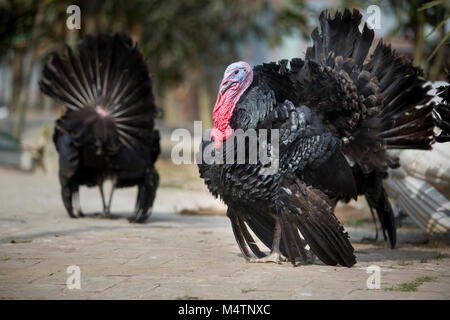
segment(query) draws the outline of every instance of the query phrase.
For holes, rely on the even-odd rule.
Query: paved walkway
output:
[[[60,199],[57,177],[53,175],[30,174],[0,168],[0,298],[41,299],[307,299],[450,299],[450,250],[448,245],[441,243],[426,246],[408,243],[423,240],[426,235],[416,230],[400,230],[398,250],[389,250],[382,244],[363,244],[360,239],[373,233],[373,229],[348,228],[355,246],[358,263],[352,268],[326,266],[317,261],[314,265],[293,267],[289,264],[248,264],[242,257],[235,241],[227,218],[220,216],[197,216],[176,214],[179,210],[203,207],[216,208],[221,206],[207,192],[165,188],[159,188],[154,212],[149,222],[142,225],[131,224],[125,219],[134,206],[135,189],[118,190],[113,203],[114,220],[105,220],[96,215],[81,219],[69,219],[64,210]],[[88,212],[98,211],[100,207],[97,190],[81,190],[82,207]],[[370,265],[378,265],[381,269],[381,290],[368,290],[366,284],[369,275],[365,269]],[[67,289],[67,267],[75,264],[81,269],[81,289]]]

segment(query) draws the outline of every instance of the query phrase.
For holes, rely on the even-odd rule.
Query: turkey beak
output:
[[[232,81],[228,81],[226,82],[222,85],[222,86],[220,90],[220,94],[221,96],[232,86],[233,82]]]

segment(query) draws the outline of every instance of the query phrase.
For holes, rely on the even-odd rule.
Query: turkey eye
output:
[[[238,74],[239,72],[239,70],[236,70],[234,73],[234,74]]]

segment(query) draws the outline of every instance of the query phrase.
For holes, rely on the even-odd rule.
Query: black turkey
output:
[[[320,31],[316,29],[312,32],[313,46],[308,48],[304,60],[298,58],[260,65],[252,68],[245,62],[236,62],[226,68],[213,114],[214,128],[204,136],[197,157],[200,174],[213,195],[221,198],[228,206],[227,215],[230,219],[235,237],[244,256],[252,262],[279,262],[288,259],[293,263],[310,261],[309,249],[326,264],[352,266],[356,261],[348,235],[334,215],[334,208],[338,200],[346,201],[364,194],[370,206],[378,215],[385,236],[393,248],[397,242],[393,213],[382,184],[388,169],[398,167],[398,159],[389,156],[386,149],[429,149],[435,138],[433,131],[435,123],[432,114],[434,105],[429,103],[428,88],[423,88],[422,71],[397,54],[381,40],[370,56],[369,52],[375,33],[365,25],[361,32],[359,28],[362,16],[357,10],[346,10],[332,17],[326,10],[320,14]],[[242,137],[241,132],[252,131],[256,132],[258,150],[278,163],[276,172],[267,174],[268,163],[260,157],[257,162],[250,163],[252,152],[249,146],[252,141],[250,134]],[[255,240],[255,236],[272,251],[267,257]],[[236,161],[243,144],[245,163]],[[259,139],[264,134],[268,139]]]
[[[159,179],[154,164],[160,152],[158,131],[154,129],[154,119],[157,113],[152,92],[152,84],[146,64],[137,47],[127,35],[108,35],[88,36],[76,46],[78,53],[74,54],[69,47],[67,57],[53,53],[50,60],[44,67],[40,84],[41,91],[66,107],[66,113],[56,121],[53,139],[59,155],[59,175],[63,203],[70,217],[83,216],[79,201],[79,187],[85,185],[89,187],[99,186],[102,201],[104,217],[109,217],[114,189],[135,186],[139,187],[134,215],[129,221],[142,222],[148,218],[154,200]],[[105,179],[112,179],[112,188],[108,201],[105,201],[103,186]]]

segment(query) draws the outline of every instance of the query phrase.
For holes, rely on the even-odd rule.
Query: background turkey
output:
[[[146,220],[154,200],[159,178],[154,165],[160,151],[158,131],[154,130],[154,120],[156,113],[152,91],[152,84],[148,74],[147,67],[138,49],[126,35],[109,35],[89,36],[77,45],[78,54],[74,55],[69,47],[66,57],[54,53],[44,68],[40,85],[41,91],[64,105],[68,111],[56,121],[53,139],[59,154],[59,176],[63,202],[70,217],[83,216],[79,202],[79,187],[85,185],[89,187],[98,186],[100,190],[104,216],[109,218],[114,188],[139,186],[134,215],[130,221],[142,222]],[[103,184],[106,179],[112,179],[112,188],[108,201],[105,200]]]
[[[298,260],[309,261],[306,243],[325,264],[352,266],[356,261],[347,235],[333,213],[334,207],[338,200],[346,201],[363,194],[381,222],[385,239],[389,238],[392,249],[396,243],[396,233],[393,212],[382,184],[388,170],[399,166],[398,158],[388,154],[387,149],[428,149],[435,140],[433,129],[435,125],[432,115],[433,105],[428,103],[431,98],[423,86],[422,72],[380,40],[372,55],[368,55],[375,33],[365,25],[361,32],[358,27],[361,22],[361,14],[356,10],[336,13],[334,18],[325,10],[320,16],[320,31],[316,29],[312,32],[313,46],[307,49],[305,60],[292,58],[288,67],[288,60],[256,66],[252,70],[246,62],[232,63],[225,71],[213,113],[214,129],[204,136],[198,156],[200,174],[214,196],[221,197],[228,206],[227,214],[231,221],[235,237],[244,256],[252,262],[281,262],[286,257],[293,263]],[[279,153],[279,170],[270,175],[260,174],[265,165],[260,161],[256,164],[227,164],[226,159],[235,159],[240,146],[234,131],[253,129],[261,136],[261,129],[279,129],[279,151],[270,137],[268,144],[258,143],[269,154]],[[272,251],[269,256],[262,252],[248,228]],[[209,154],[224,162],[207,163],[199,158]],[[250,151],[245,144],[246,156]]]

